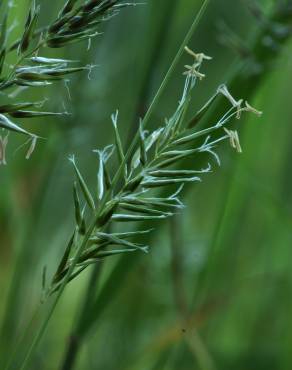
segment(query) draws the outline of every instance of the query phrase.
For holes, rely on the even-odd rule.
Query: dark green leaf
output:
[[[74,204],[75,210],[75,219],[77,224],[79,228],[80,229],[82,225],[82,218],[83,220],[81,209],[80,202],[78,194],[77,184],[78,183],[74,182],[73,191]]]
[[[55,274],[53,281],[54,283],[58,282],[61,277],[63,272],[65,268],[70,255],[70,253],[74,244],[75,236],[75,232],[74,232],[68,243],[61,261]]]
[[[67,113],[49,112],[28,111],[27,111],[20,110],[16,111],[7,113],[12,117],[19,118],[28,118],[52,116],[63,116],[67,114]]]

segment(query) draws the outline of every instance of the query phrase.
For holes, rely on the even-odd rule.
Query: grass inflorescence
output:
[[[69,281],[73,279],[89,266],[105,258],[120,254],[140,251],[147,252],[149,247],[135,242],[136,237],[151,230],[124,231],[120,233],[106,232],[111,224],[121,223],[125,224],[147,220],[154,221],[165,219],[172,216],[184,207],[179,195],[184,183],[195,182],[200,182],[203,175],[210,172],[213,166],[209,163],[204,169],[188,168],[176,169],[177,165],[188,158],[194,158],[203,153],[210,155],[220,166],[220,158],[216,151],[217,145],[228,138],[232,147],[241,153],[241,148],[237,131],[224,128],[233,119],[240,119],[242,113],[247,111],[260,115],[262,114],[241,99],[237,101],[230,93],[225,85],[220,86],[214,95],[198,112],[195,116],[202,118],[214,101],[215,96],[221,95],[229,100],[231,106],[223,116],[208,128],[201,130],[191,128],[185,117],[191,102],[191,94],[196,85],[197,81],[205,77],[201,70],[203,61],[212,59],[201,53],[197,54],[186,48],[194,63],[187,65],[185,73],[186,77],[181,98],[173,115],[160,127],[151,132],[146,130],[141,119],[137,134],[138,142],[134,153],[129,160],[124,160],[127,156],[120,137],[118,125],[118,111],[111,116],[115,138],[115,144],[106,147],[102,150],[94,150],[98,163],[96,193],[91,192],[78,167],[74,156],[69,157],[75,171],[76,179],[73,188],[76,226],[61,262],[46,293],[50,294],[58,290],[70,270]],[[107,162],[115,154],[122,171],[122,183],[115,182],[113,177],[109,170]],[[170,186],[176,187],[174,193],[164,197],[157,196],[155,189]],[[76,259],[76,250],[81,243],[83,247]]]
[[[58,113],[38,110],[45,102],[15,102],[15,97],[22,89],[44,87],[51,85],[55,82],[65,80],[69,75],[84,71],[90,71],[93,65],[81,66],[76,61],[59,58],[47,58],[43,53],[45,48],[61,48],[73,43],[84,41],[90,43],[92,39],[100,34],[99,30],[101,23],[108,20],[117,14],[121,8],[134,4],[116,0],[90,0],[84,1],[68,0],[59,12],[55,20],[45,27],[38,26],[41,7],[33,0],[30,7],[21,37],[10,46],[8,42],[10,30],[7,23],[8,11],[4,14],[0,31],[0,93],[5,94],[6,89],[14,89],[13,101],[6,104],[0,105],[0,127],[5,131],[4,138],[0,137],[0,163],[6,164],[5,152],[8,140],[8,133],[11,131],[28,136],[32,141],[26,157],[29,158],[35,146],[38,136],[24,129],[21,124],[14,122],[15,117],[20,119],[49,116],[57,116],[67,114],[67,112]],[[10,65],[6,68],[5,63],[7,54],[13,50],[17,51],[18,59],[14,65]]]

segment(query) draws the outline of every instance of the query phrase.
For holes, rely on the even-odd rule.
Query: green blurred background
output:
[[[259,3],[268,18],[260,19],[252,15],[245,0],[212,0],[190,44],[193,49],[211,55],[214,59],[203,67],[208,77],[198,85],[192,107],[194,113],[222,82],[229,84],[236,97],[244,98],[265,113],[260,119],[249,115],[236,124],[241,136],[243,154],[236,154],[226,143],[219,149],[222,165],[205,178],[202,184],[185,188],[184,200],[188,208],[172,221],[159,223],[149,242],[152,248],[150,255],[134,255],[108,260],[100,266],[98,283],[91,293],[96,304],[87,308],[75,369],[152,370],[183,369],[290,370],[292,366],[292,237],[291,116],[292,39],[283,37],[275,46],[264,22],[273,16],[274,7],[287,5],[287,15],[270,23],[281,27],[292,26],[291,2],[263,0]],[[65,108],[73,114],[65,119],[46,118],[27,121],[25,127],[48,139],[39,143],[30,161],[24,160],[24,149],[14,152],[24,139],[10,134],[8,165],[0,167],[0,312],[2,321],[1,358],[5,358],[23,331],[40,299],[42,268],[47,265],[49,274],[53,273],[74,223],[72,195],[73,171],[67,159],[69,154],[75,153],[83,173],[94,187],[97,162],[91,151],[114,141],[109,115],[118,108],[120,113],[120,131],[125,142],[129,142],[138,117],[144,114],[201,4],[200,0],[148,0],[146,4],[125,9],[102,27],[103,34],[93,42],[89,51],[86,43],[42,53],[48,56],[78,59],[84,64],[98,64],[89,76],[85,73],[71,79],[67,89],[61,82],[48,89],[40,89],[25,94],[36,99],[49,98],[48,106],[60,111]],[[70,335],[77,319],[91,270],[68,286],[29,369],[61,370]],[[151,127],[158,127],[175,108],[183,85],[182,71],[187,58],[183,57],[152,118]],[[30,1],[17,1],[9,20],[19,21],[11,38],[20,34]],[[61,4],[42,0],[42,22],[46,25],[56,14]],[[237,52],[221,40],[229,38],[233,31],[242,41]],[[250,47],[258,58],[257,63],[244,63],[242,50]],[[16,60],[12,53],[9,62]]]

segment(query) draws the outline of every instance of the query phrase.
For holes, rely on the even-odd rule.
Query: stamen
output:
[[[243,100],[241,99],[237,101],[231,94],[228,89],[227,86],[223,84],[222,86],[221,84],[217,90],[217,92],[222,94],[229,100],[233,107],[237,109],[237,113],[236,118],[239,119],[240,119],[242,110],[243,110],[241,106],[243,102]]]
[[[225,132],[226,132],[230,139],[230,144],[232,148],[237,149],[235,150],[239,153],[242,153],[242,149],[240,143],[238,133],[236,130],[229,130],[226,128],[224,128]]]
[[[198,64],[194,64],[193,66],[187,65],[185,65],[186,70],[187,69],[183,74],[188,76],[195,77],[199,78],[201,81],[204,77],[205,79],[205,74],[200,73],[196,68],[198,67]]]
[[[262,117],[263,112],[258,110],[250,105],[246,100],[245,102],[245,107],[244,109],[249,112],[253,113],[260,117],[261,115]]]
[[[203,53],[196,53],[192,51],[189,47],[185,46],[185,51],[190,55],[195,58],[195,59],[200,65],[203,61],[204,60],[210,60],[213,58],[209,56],[208,56]]]

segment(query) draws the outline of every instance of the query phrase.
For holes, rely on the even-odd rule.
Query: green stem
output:
[[[82,337],[80,334],[80,328],[82,325],[83,316],[87,314],[88,308],[92,306],[92,301],[95,297],[92,293],[96,291],[96,287],[101,270],[102,265],[99,263],[95,265],[89,280],[86,293],[83,300],[80,311],[79,311],[77,319],[73,329],[70,334],[66,351],[61,369],[64,370],[69,370],[73,369],[76,360],[82,343]]]
[[[77,262],[83,251],[85,249],[91,235],[94,230],[96,225],[96,221],[99,216],[99,211],[89,228],[78,248],[71,264],[65,277],[64,278],[55,298],[51,306],[46,314],[45,318],[38,332],[30,346],[25,356],[21,366],[18,370],[24,370],[27,366],[30,359],[33,353],[42,337],[45,332],[50,320],[61,297],[63,293]],[[8,370],[13,367],[8,366]]]
[[[158,90],[153,99],[147,112],[143,120],[143,128],[145,129],[156,106],[165,89],[167,84],[183,53],[185,47],[189,42],[203,15],[206,10],[210,0],[204,0],[204,1],[188,32],[179,49]],[[118,182],[124,167],[127,162],[133,153],[139,141],[139,132],[137,132],[133,140],[131,145],[126,154],[124,160],[117,171],[115,176],[113,180],[113,186],[115,186]]]

